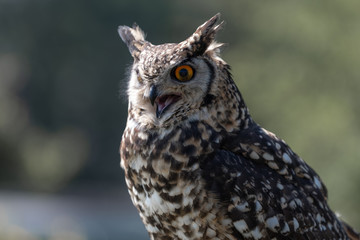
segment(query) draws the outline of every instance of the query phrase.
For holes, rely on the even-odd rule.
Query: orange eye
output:
[[[176,66],[174,73],[176,79],[180,81],[188,81],[192,79],[194,72],[193,68],[191,66],[187,65],[181,65],[177,67]]]

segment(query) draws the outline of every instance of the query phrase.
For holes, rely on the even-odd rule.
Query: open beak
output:
[[[155,84],[150,87],[149,99],[152,105],[156,104],[156,116],[157,118],[161,118],[162,114],[173,104],[179,100],[181,99],[180,95],[174,94],[166,94],[159,96],[158,91]]]

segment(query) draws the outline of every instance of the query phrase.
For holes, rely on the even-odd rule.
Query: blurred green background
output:
[[[128,195],[119,162],[118,148],[126,120],[127,106],[125,94],[120,94],[126,87],[126,69],[132,61],[127,49],[118,36],[116,27],[137,22],[148,35],[147,39],[155,44],[182,41],[207,19],[220,11],[226,23],[224,29],[219,33],[218,40],[227,43],[222,56],[232,67],[234,77],[256,121],[282,138],[319,173],[329,190],[329,202],[333,210],[337,211],[352,225],[360,231],[360,153],[359,149],[360,137],[360,2],[356,0],[320,1],[218,1],[212,0],[186,1],[81,0],[71,1],[49,0],[0,0],[0,239],[52,239],[84,240],[89,239],[149,239]]]

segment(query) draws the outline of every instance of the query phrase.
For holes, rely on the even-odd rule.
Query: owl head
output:
[[[209,107],[216,114],[226,119],[230,117],[224,115],[228,105],[233,103],[228,102],[228,98],[240,98],[236,87],[231,79],[228,66],[219,56],[219,49],[221,45],[213,39],[223,23],[216,24],[221,15],[217,14],[200,26],[196,30],[190,37],[179,43],[170,43],[158,45],[154,45],[147,41],[142,30],[136,24],[132,28],[125,26],[120,26],[118,30],[120,36],[127,46],[134,60],[131,70],[128,86],[129,110],[129,116],[138,120],[140,124],[156,127],[165,127],[187,119],[198,119],[209,115]]]

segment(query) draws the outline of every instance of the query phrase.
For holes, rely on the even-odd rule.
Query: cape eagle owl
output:
[[[220,56],[219,44],[213,39],[223,23],[216,24],[219,18],[218,13],[202,25],[188,38],[183,42],[154,45],[145,40],[144,33],[136,24],[132,27],[120,26],[118,30],[122,39],[126,44],[134,60],[131,69],[127,92],[129,101],[127,124],[120,147],[121,159],[121,166],[125,171],[126,181],[132,201],[138,210],[141,218],[152,239],[358,239],[358,235],[347,225],[337,217],[327,204],[327,190],[317,173],[291,150],[287,144],[272,133],[259,126],[251,117],[242,97],[232,78],[229,65]]]

